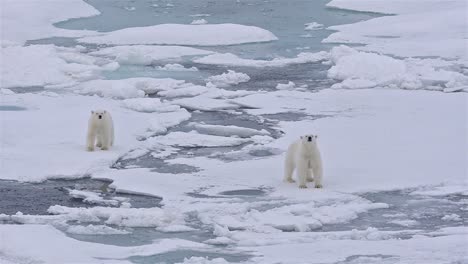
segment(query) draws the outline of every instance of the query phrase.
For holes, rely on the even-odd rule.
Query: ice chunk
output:
[[[29,40],[52,37],[76,37],[95,34],[96,32],[80,30],[68,30],[56,27],[52,24],[73,18],[86,17],[100,15],[99,11],[89,4],[80,0],[59,0],[57,1],[49,1],[45,2],[39,1],[2,1],[2,33],[1,37],[2,41],[7,40],[13,43],[22,44]]]
[[[448,221],[462,221],[462,218],[457,214],[448,214],[450,215],[446,215],[441,218],[441,220]]]
[[[403,2],[373,1],[357,1],[333,0],[326,5],[329,6],[354,10],[391,14],[393,16],[384,16],[358,22],[353,24],[333,26],[328,29],[339,31],[332,34],[323,42],[338,43],[353,43],[366,44],[358,49],[390,54],[402,57],[423,56],[440,56],[450,58],[467,58],[466,52],[467,40],[463,37],[466,27],[465,15],[466,11],[466,2],[462,0],[450,1],[451,2],[437,0],[420,2],[416,0],[411,0]]]
[[[120,46],[103,48],[97,51],[91,52],[91,55],[108,57],[113,59],[122,64],[144,65],[148,65],[159,60],[176,59],[185,56],[207,55],[213,53],[213,52],[205,50],[188,47],[178,46],[155,46],[135,45],[130,46]]]
[[[167,135],[152,139],[149,141],[161,144],[178,147],[216,147],[237,146],[241,145],[250,141],[249,139],[228,137],[209,135],[200,134],[194,131],[189,132],[173,132]]]
[[[212,135],[223,136],[238,136],[244,138],[251,137],[257,135],[270,135],[269,131],[263,130],[258,130],[250,128],[241,127],[229,125],[228,126],[218,125],[211,125],[194,123],[190,123],[189,126],[192,127],[200,133]]]
[[[332,86],[334,88],[346,88],[350,89],[361,88],[384,87],[393,87],[405,89],[419,89],[442,90],[449,88],[464,86],[468,85],[468,76],[454,70],[454,63],[431,59],[397,59],[389,56],[373,53],[359,51],[346,46],[340,46],[332,49],[331,54],[332,61],[334,65],[328,70],[328,77],[343,81]]]
[[[194,20],[189,24],[196,25],[200,25],[207,24],[208,22],[207,20],[203,19],[196,19],[198,20]]]
[[[210,98],[205,96],[197,96],[197,97],[178,99],[171,102],[171,103],[179,105],[184,108],[191,110],[212,111],[235,109],[241,108],[238,104],[231,103],[225,100],[217,99]]]
[[[173,210],[164,210],[160,208],[122,208],[102,207],[80,208],[74,208],[58,205],[49,207],[48,211],[49,213],[60,216],[69,221],[73,220],[78,221],[87,222],[87,219],[92,218],[97,218],[105,221],[106,224],[127,227],[153,227],[166,226],[174,224],[184,224],[183,216]]]
[[[296,86],[294,82],[290,81],[286,84],[280,84],[282,83],[277,84],[276,89],[281,90],[291,90],[295,88]]]
[[[322,51],[317,53],[305,52],[300,53],[294,58],[277,58],[270,60],[264,60],[244,59],[237,56],[231,53],[217,53],[200,58],[193,61],[203,64],[211,64],[218,65],[235,66],[258,67],[280,67],[285,66],[291,64],[300,64],[305,63],[316,62],[325,60],[329,59],[329,53]]]
[[[108,226],[102,225],[95,225],[89,224],[91,225],[83,226],[78,225],[74,226],[70,226],[66,231],[67,233],[83,235],[116,235],[129,234],[130,232],[123,230],[116,229]]]
[[[152,78],[138,77],[136,78],[131,78],[119,80],[95,80],[82,83],[75,88],[76,93],[88,95],[96,95],[118,99],[137,98],[147,95],[153,94],[159,91],[164,91],[179,88],[184,85],[188,85],[182,80],[178,80],[167,78],[160,79]]]
[[[180,110],[180,107],[177,105],[173,105],[168,103],[162,102],[157,98],[134,98],[132,99],[126,99],[122,101],[122,105],[127,108],[140,112],[160,112],[158,113],[167,112],[172,112]]]
[[[195,67],[185,68],[183,65],[179,64],[166,64],[165,66],[161,67],[162,66],[157,66],[156,68],[157,70],[170,71],[197,71],[199,70]]]
[[[68,263],[109,264],[129,264],[127,259],[133,256],[148,256],[161,254],[167,252],[181,250],[210,250],[209,246],[203,244],[181,239],[165,239],[157,240],[150,244],[139,246],[119,246],[87,242],[82,241],[68,237],[67,235],[51,226],[43,225],[0,225],[0,236],[8,242],[7,246],[3,244],[1,260],[5,255],[15,263],[26,261],[29,263],[32,261],[42,263]]]
[[[305,30],[316,30],[321,29],[325,26],[324,25],[316,22],[309,22],[311,23],[306,23],[305,26]]]
[[[81,190],[74,190],[68,189],[68,192],[70,196],[77,199],[81,199],[86,203],[100,205],[116,206],[120,203],[118,201],[110,199],[105,199],[99,194],[94,192]]]
[[[247,82],[251,79],[250,78],[247,74],[243,73],[239,73],[232,70],[227,70],[229,71],[220,75],[212,76],[206,79],[206,81],[210,82],[216,86],[219,87],[227,87],[231,85],[236,85],[243,82]]]
[[[86,37],[78,39],[80,42],[101,44],[125,45],[134,44],[151,44],[174,45],[193,45],[206,46],[227,45],[273,41],[278,39],[275,35],[269,31],[258,27],[233,24],[186,25],[179,24],[163,24],[154,26],[127,28],[123,29],[101,34],[100,36]]]
[[[1,62],[0,87],[6,88],[13,87],[48,86],[50,87],[55,86],[61,87],[74,85],[79,81],[83,81],[98,78],[103,71],[110,70],[115,70],[118,64],[113,64],[109,61],[97,60],[90,56],[82,54],[71,48],[61,48],[51,45],[33,45],[29,46],[13,46],[0,49],[2,60]]]

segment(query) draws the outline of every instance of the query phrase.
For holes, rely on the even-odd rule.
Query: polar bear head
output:
[[[105,110],[95,110],[91,111],[91,118],[96,121],[101,121],[106,119],[108,112]]]
[[[317,140],[318,136],[316,135],[311,134],[307,134],[300,137],[301,143],[303,147],[307,150],[312,151],[317,145]]]

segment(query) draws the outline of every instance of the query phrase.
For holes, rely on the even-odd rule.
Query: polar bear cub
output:
[[[284,179],[287,182],[295,182],[292,178],[293,171],[296,169],[297,176],[299,183],[299,188],[307,188],[307,181],[311,182],[315,180],[315,188],[322,188],[322,180],[323,174],[322,161],[317,142],[317,135],[304,135],[290,145],[285,158]]]
[[[94,151],[94,147],[95,145],[103,150],[107,150],[113,145],[114,141],[114,132],[113,121],[111,116],[109,112],[105,110],[95,110],[91,111],[91,115],[89,119],[88,125],[87,142],[87,151]]]

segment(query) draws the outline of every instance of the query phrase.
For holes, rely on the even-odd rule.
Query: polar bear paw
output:
[[[304,185],[299,185],[300,190],[301,189],[305,189],[308,188],[307,185],[303,184]]]
[[[87,149],[87,151],[94,151],[94,147],[90,146],[88,146]]]
[[[315,188],[322,188],[323,187],[322,184],[315,184]]]
[[[291,178],[289,178],[285,180],[286,182],[293,183],[295,182],[295,180]]]

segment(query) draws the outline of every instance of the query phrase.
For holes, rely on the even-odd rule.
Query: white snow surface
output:
[[[0,242],[0,248],[2,251],[2,257],[13,263],[32,263],[36,262],[56,264],[61,263],[109,263],[128,264],[132,262],[124,259],[133,256],[148,256],[181,249],[206,249],[209,247],[203,244],[179,239],[164,239],[155,241],[151,244],[141,246],[125,247],[86,242],[81,241],[68,237],[63,233],[53,227],[45,225],[0,225],[0,232],[2,239]]]
[[[206,50],[180,46],[157,46],[153,45],[149,46],[141,45],[133,45],[129,46],[124,46],[106,47],[90,53],[90,55],[100,56],[113,59],[121,64],[144,65],[149,65],[159,60],[176,59],[186,56],[195,56],[212,54],[213,52]]]
[[[403,59],[399,59],[388,56],[375,53],[364,52],[345,46],[341,46],[331,49],[331,58],[333,65],[328,71],[328,77],[343,81],[331,87],[336,88],[352,89],[361,88],[386,87],[408,89],[421,89],[438,90],[442,91],[447,88],[468,87],[468,76],[462,73],[457,70],[456,64],[438,59],[415,59],[411,58]]]
[[[30,215],[19,212],[13,215],[0,214],[0,224],[0,263],[130,263],[131,256],[151,256],[178,250],[194,250],[207,253],[220,251],[210,245],[223,245],[234,252],[246,252],[254,257],[246,263],[334,263],[349,260],[353,263],[464,263],[468,261],[466,254],[467,228],[459,225],[464,221],[462,213],[450,213],[439,215],[446,228],[431,231],[417,230],[419,222],[404,213],[384,214],[392,224],[409,230],[385,231],[373,227],[340,231],[320,231],[320,227],[346,224],[371,210],[388,208],[393,205],[364,199],[359,193],[414,188],[410,195],[431,199],[468,193],[467,168],[468,160],[467,93],[451,93],[468,90],[466,48],[466,3],[462,0],[355,1],[333,0],[327,5],[347,9],[395,14],[347,25],[334,26],[327,29],[338,30],[323,41],[366,44],[354,48],[339,46],[329,52],[301,53],[294,58],[246,59],[230,53],[221,53],[181,46],[151,46],[157,44],[205,46],[226,45],[273,41],[277,39],[271,32],[257,27],[232,24],[190,25],[169,24],[125,29],[104,33],[54,28],[53,23],[71,18],[99,14],[82,0],[58,0],[50,2],[3,0],[2,8],[1,106],[19,107],[19,111],[0,111],[0,179],[32,182],[58,178],[74,179],[88,176],[98,179],[110,179],[117,192],[147,194],[163,198],[162,207],[132,208],[128,201],[117,197],[106,199],[100,194],[81,190],[70,190],[70,195],[92,204],[117,205],[122,207],[75,208],[58,205],[51,206],[47,215]],[[196,63],[246,67],[282,67],[290,64],[322,62],[331,66],[327,76],[338,81],[332,88],[311,93],[283,83],[274,91],[223,90],[217,87],[235,85],[249,76],[233,72],[213,77],[203,86],[180,80],[141,77],[106,81],[103,72],[116,70],[120,64],[145,65],[166,65],[155,70],[181,70],[180,61],[186,56]],[[283,153],[291,142],[306,133],[318,134],[325,172],[323,189],[298,189],[297,185],[282,182]],[[266,120],[262,115],[292,112],[310,116],[297,121],[281,121],[274,126],[283,136],[275,138],[267,131],[239,126],[206,124],[202,121],[188,124],[191,132],[169,130],[193,116],[188,111],[218,111],[241,115],[248,112],[262,123]],[[174,233],[199,230],[189,225],[188,214],[200,223],[215,236],[201,243],[175,238],[159,239],[142,246],[117,246],[80,241],[64,234],[124,236],[134,228],[152,228],[159,232]],[[104,108],[113,114],[117,143],[108,151],[85,152],[86,127],[90,109]],[[118,159],[136,158],[149,153],[171,165],[187,165],[198,169],[190,173],[161,173],[154,169],[129,167],[121,170],[109,168]],[[123,46],[101,48],[88,54],[86,47],[62,48],[51,45],[20,46],[27,40],[51,36],[81,37],[82,42]],[[229,264],[222,258],[190,257],[182,261],[187,264]],[[225,192],[234,190],[258,190],[264,194],[257,197],[234,197]],[[206,156],[195,156],[189,149],[209,148],[218,151]],[[15,94],[17,87],[46,88],[38,92]],[[244,155],[257,149],[273,155],[256,157]],[[467,199],[456,201],[461,210],[466,210]],[[228,161],[215,158],[222,155],[235,158]],[[318,24],[306,24],[306,29],[317,29]],[[172,3],[164,3],[165,7],[176,9]],[[224,151],[233,146],[235,151]]]
[[[40,181],[53,177],[81,177],[91,174],[94,169],[110,166],[119,156],[125,153],[138,143],[137,136],[141,134],[148,129],[155,130],[164,130],[183,121],[188,113],[182,109],[175,112],[154,114],[137,112],[120,107],[119,102],[104,98],[75,95],[59,95],[55,97],[39,94],[18,94],[2,95],[2,104],[27,108],[23,111],[0,111],[2,126],[0,137],[0,143],[3,149],[0,153],[1,167],[1,178],[24,181]],[[85,146],[88,119],[91,111],[97,108],[106,109],[112,113],[116,135],[115,145],[108,151],[87,152]],[[156,118],[158,122],[151,122],[152,118]]]
[[[172,45],[187,45],[210,46],[266,42],[277,40],[277,37],[269,31],[258,27],[233,24],[219,24],[197,25],[169,24],[162,24],[153,26],[128,28],[114,31],[95,36],[80,38],[79,41],[86,43],[122,45],[141,44]]]
[[[122,101],[122,106],[139,112],[160,112],[158,113],[167,112],[172,112],[180,110],[180,106],[170,104],[165,102],[161,102],[161,100],[157,98],[134,98],[130,99],[126,99]]]
[[[129,234],[130,232],[123,230],[116,229],[105,225],[94,225],[90,224],[86,226],[70,226],[66,231],[67,233],[83,235],[116,235]]]
[[[212,125],[195,123],[191,123],[188,125],[196,130],[201,133],[220,136],[237,136],[242,138],[251,137],[257,135],[270,135],[269,131],[263,130],[258,130],[250,128],[236,126],[228,125],[230,126],[218,125]]]
[[[194,62],[204,64],[222,65],[229,66],[235,66],[258,67],[280,67],[285,66],[291,64],[298,64],[314,62],[323,61],[329,59],[329,53],[324,51],[315,53],[307,52],[300,53],[294,58],[275,58],[271,60],[263,60],[247,59],[241,58],[234,54],[230,53],[217,53],[200,58],[194,60]]]
[[[108,60],[97,58],[80,53],[76,48],[69,48],[57,47],[53,45],[33,45],[25,47],[19,46],[10,46],[1,48],[1,55],[0,66],[1,72],[0,83],[0,87],[4,88],[17,87],[43,86],[51,88],[55,86],[70,86],[75,85],[80,81],[99,78],[101,72],[108,70],[114,70],[119,67],[119,64]]]
[[[395,1],[377,0],[373,1],[363,0],[352,1],[342,0],[332,0],[327,6],[354,10],[375,12],[395,15],[391,16],[384,16],[352,24],[334,26],[327,28],[339,31],[330,35],[324,42],[367,44],[359,49],[370,51],[386,53],[404,57],[417,56],[433,56],[449,58],[467,58],[468,54],[466,50],[468,43],[466,36],[466,0],[453,0],[449,1],[439,0],[399,0]]]
[[[101,13],[84,1],[80,0],[61,0],[49,1],[25,0],[18,1],[14,0],[3,0],[1,4],[2,12],[1,18],[2,26],[2,31],[1,38],[2,46],[5,41],[10,43],[23,44],[28,40],[51,37],[76,37],[88,35],[97,33],[91,31],[69,30],[57,28],[52,24],[72,18],[95,16]]]

